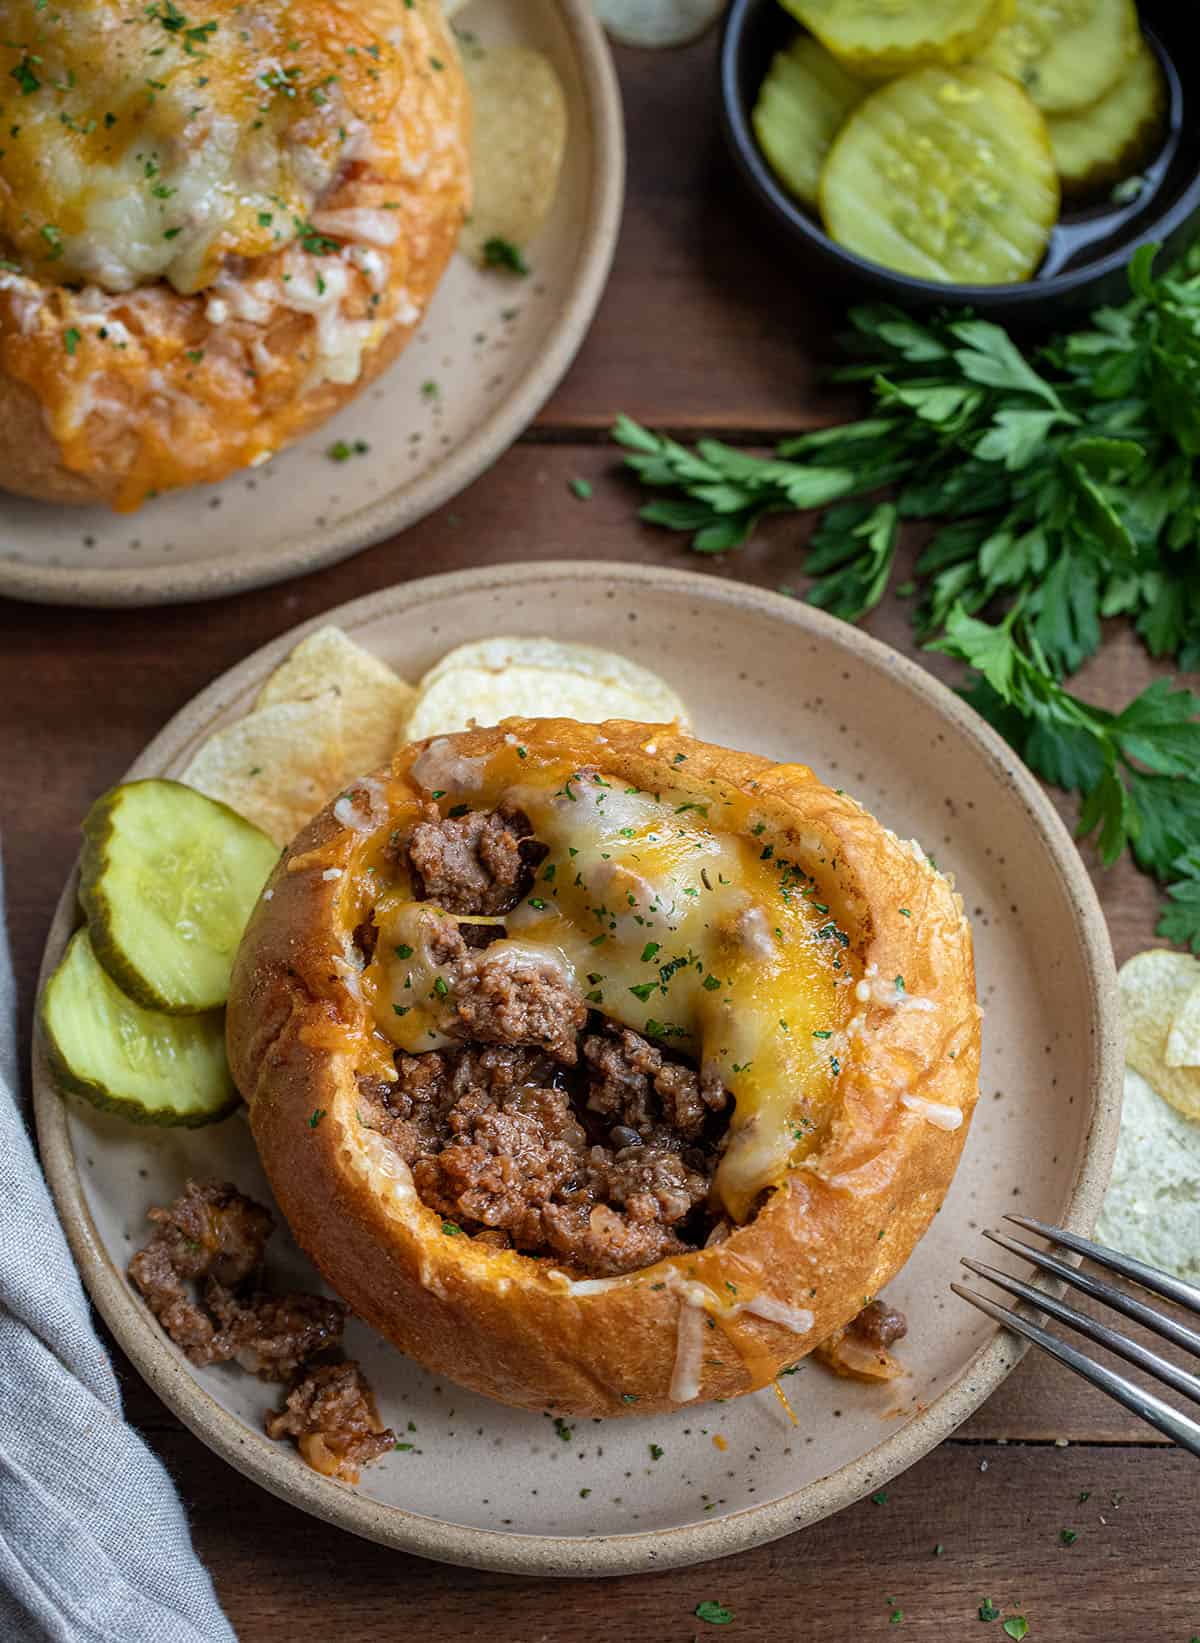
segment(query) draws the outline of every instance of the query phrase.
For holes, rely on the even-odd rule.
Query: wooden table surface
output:
[[[678,539],[642,528],[604,432],[619,409],[678,433],[717,429],[750,445],[849,410],[818,379],[839,321],[837,298],[779,259],[736,193],[715,137],[712,39],[675,54],[619,53],[630,139],[630,194],[616,266],[601,312],[574,368],[529,435],[466,493],[405,535],[300,581],[214,603],[154,610],[94,613],[0,603],[0,720],[4,725],[0,820],[26,1043],[35,973],[54,903],[77,846],[77,825],[91,798],[119,776],[166,719],[249,650],[342,601],[430,571],[515,560],[575,556],[679,564],[772,587],[797,584],[803,524],[784,517],[727,562],[690,559]],[[1024,1613],[1034,1640],[1196,1643],[1200,1619],[1196,1465],[1069,1374],[1030,1358],[959,1433],[888,1488],[886,1504],[865,1503],[785,1540],[707,1567],[613,1581],[548,1582],[455,1570],[385,1550],[315,1522],[259,1490],[206,1451],[122,1364],[128,1413],[171,1469],[191,1511],[197,1545],[243,1643],[372,1643],[418,1630],[433,1643],[556,1640],[824,1639],[836,1643],[884,1634],[934,1640],[1001,1637],[1001,1623],[980,1632],[979,1603],[989,1595],[1005,1614]],[[1125,865],[1095,877],[1119,960],[1153,942],[1154,888]],[[1120,704],[1152,677],[1154,668],[1129,636],[1115,631],[1080,688],[1103,705]],[[869,621],[873,633],[912,652],[905,613],[892,600]],[[727,1631],[715,1632],[692,1614],[703,1598],[720,1598],[736,1615]],[[580,502],[568,486],[578,476],[594,483],[593,500]]]

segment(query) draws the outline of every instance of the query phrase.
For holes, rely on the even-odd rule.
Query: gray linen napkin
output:
[[[184,1510],[166,1471],[122,1417],[118,1384],[90,1320],[88,1305],[18,1107],[14,982],[3,916],[3,876],[0,868],[0,1638],[6,1643],[236,1643],[208,1576],[193,1552]]]

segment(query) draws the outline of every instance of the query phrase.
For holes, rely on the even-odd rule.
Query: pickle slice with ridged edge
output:
[[[1013,14],[1014,0],[861,0],[781,0],[787,10],[804,24],[849,71],[873,79],[881,79],[927,65],[954,65],[979,53]]]
[[[134,1122],[195,1127],[215,1121],[230,1114],[240,1101],[226,1062],[223,1011],[183,1016],[145,1010],[125,995],[97,961],[86,929],[79,929],[72,938],[61,962],[45,986],[39,1012],[49,1057],[60,1087]]]
[[[1060,192],[1043,116],[1016,83],[987,69],[970,66],[955,70],[920,69],[876,90],[852,113],[834,143],[821,175],[821,214],[830,237],[857,254],[896,271],[932,281],[990,285],[1024,281],[1038,265],[1058,215]]]
[[[771,168],[789,191],[810,206],[817,206],[820,171],[831,144],[850,111],[860,103],[871,87],[855,77],[812,35],[799,35],[788,48],[777,53],[763,82],[751,119],[759,144]]]
[[[1017,80],[1045,113],[1062,113],[1082,109],[1105,95],[1128,67],[1140,38],[1135,0],[1017,0],[1013,20],[997,32],[975,58],[978,63]]]
[[[1156,55],[1142,39],[1133,59],[1121,79],[1097,103],[1076,113],[1053,116],[1047,120],[1051,149],[1065,189],[1072,193],[1088,193],[1119,181],[1138,172],[1162,140],[1167,102],[1166,81]]]
[[[217,1008],[226,1001],[234,957],[249,915],[280,854],[273,841],[232,809],[178,782],[154,779],[120,785],[98,799],[85,819],[80,893],[97,959],[121,989],[138,1005],[169,1013],[197,1013]]]

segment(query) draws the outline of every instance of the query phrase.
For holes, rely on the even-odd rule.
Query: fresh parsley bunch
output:
[[[1041,776],[1083,796],[1080,833],[1099,831],[1100,854],[1110,864],[1129,846],[1139,866],[1169,887],[1159,934],[1200,951],[1200,697],[1159,680],[1115,716],[1086,704],[1061,684],[1099,647],[1103,618],[1126,616],[1155,657],[1173,657],[1184,670],[1200,665],[1200,247],[1164,276],[1154,278],[1155,246],[1144,246],[1130,261],[1130,301],[1095,313],[1088,328],[1058,336],[1029,361],[1000,326],[958,313],[923,321],[882,305],[852,310],[851,361],[835,377],[869,383],[874,402],[870,417],[782,442],[774,458],[759,458],[710,439],[688,449],[620,417],[612,432],[642,483],[665,492],[640,510],[647,522],[690,533],[695,551],[715,554],[739,547],[767,513],[824,509],[805,558],[809,601],[853,622],[876,606],[890,585],[903,521],[930,520],[935,526],[902,593],[919,594],[913,621],[924,644],[965,661],[977,675],[966,694]]]

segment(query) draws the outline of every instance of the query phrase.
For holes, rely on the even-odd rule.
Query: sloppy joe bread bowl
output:
[[[452,35],[438,0],[214,0],[193,18],[174,6],[115,0],[42,9],[32,0],[15,0],[0,55],[17,88],[9,108],[21,113],[0,161],[0,487],[35,498],[132,508],[164,490],[215,480],[265,459],[324,421],[382,371],[411,337],[454,249],[469,202],[469,103]]]
[[[414,745],[337,799],[286,851],[252,918],[235,967],[228,1019],[229,1056],[271,1186],[300,1244],[353,1309],[424,1366],[508,1404],[586,1415],[644,1414],[753,1391],[851,1321],[906,1260],[948,1191],[977,1094],[979,1030],[969,929],[954,890],[917,847],[897,840],[852,799],[825,786],[805,767],[712,747],[665,727],[530,719]],[[438,908],[436,841],[466,840],[481,814],[509,839],[510,894],[481,911],[441,887],[459,911]],[[552,1120],[586,1176],[530,1196],[528,1154],[504,1160],[503,1140]],[[627,1081],[640,1069],[647,1111],[612,1106],[595,1074],[620,1052]],[[414,1091],[437,1075],[445,1135],[413,1145]],[[493,1152],[460,1193],[461,1221],[446,1212],[451,1170],[489,1150]],[[520,1066],[506,1087],[494,1069],[512,1055],[538,1056],[540,1085]],[[491,1088],[452,1089],[452,1073],[489,1063]]]

